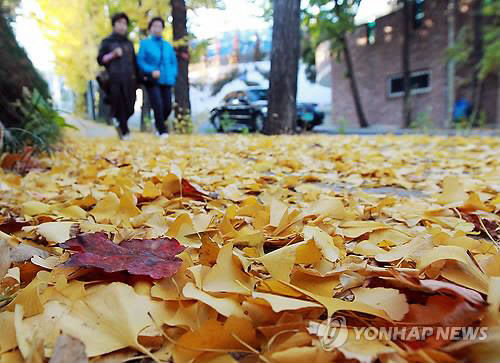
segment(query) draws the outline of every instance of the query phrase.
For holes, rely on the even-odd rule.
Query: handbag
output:
[[[140,76],[140,80],[143,85],[147,87],[152,87],[156,84],[158,80],[153,77],[152,73],[141,72]],[[160,61],[158,67],[159,70],[163,64],[163,60],[164,46],[163,41],[162,39],[161,48],[161,52]]]
[[[97,81],[100,87],[105,93],[109,93],[110,83],[110,78],[109,73],[107,70],[103,70],[99,72],[96,78]]]

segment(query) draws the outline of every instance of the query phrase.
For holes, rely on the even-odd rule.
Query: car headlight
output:
[[[261,109],[262,113],[267,114],[268,110],[268,108],[266,107],[264,107]]]

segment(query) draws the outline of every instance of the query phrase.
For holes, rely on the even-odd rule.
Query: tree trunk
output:
[[[342,37],[343,51],[346,64],[347,71],[347,75],[349,79],[352,94],[355,106],[357,116],[360,127],[364,128],[369,127],[362,105],[361,99],[355,76],[353,63],[348,43],[346,36]]]
[[[410,29],[411,17],[410,4],[410,0],[404,0],[403,11],[403,36],[402,59],[403,83],[403,89],[404,93],[403,100],[403,123],[404,127],[410,127],[412,119],[411,100],[411,84],[410,61],[410,36],[411,38]]]
[[[171,0],[171,4],[173,21],[173,34],[174,42],[180,42],[181,44],[176,46],[176,50],[178,65],[178,73],[174,92],[175,94],[175,115],[177,120],[184,119],[190,115],[191,105],[190,106],[189,85],[189,77],[188,73],[189,69],[189,57],[187,23],[187,10],[185,0]]]
[[[456,96],[455,78],[456,72],[456,63],[454,59],[450,58],[447,64],[447,80],[448,115],[445,126],[445,128],[449,128],[452,124],[453,120],[453,110],[455,102]],[[456,37],[456,18],[458,6],[458,0],[448,0],[448,48],[451,49],[455,47]]]
[[[143,101],[141,109],[141,111],[140,128],[141,132],[145,132],[149,131],[147,126],[146,123],[146,118],[150,118],[150,125],[152,124],[150,114],[151,116],[151,105],[149,100],[149,96],[147,90],[145,86],[141,86],[141,88],[143,96]]]
[[[476,0],[473,5],[473,34],[474,38],[473,42],[472,61],[472,70],[473,74],[472,83],[472,97],[473,111],[471,116],[470,125],[474,125],[480,115],[482,97],[482,86],[479,74],[480,72],[480,63],[483,56],[483,13],[482,15],[483,7],[483,0]]]
[[[105,120],[105,122],[109,125],[113,124],[112,123],[111,121],[110,108],[109,104],[105,103],[105,99],[106,95],[104,91],[99,87],[98,90],[99,95],[98,110],[97,118],[101,120]]]
[[[271,60],[270,84],[268,106],[268,119],[263,130],[267,134],[281,134],[294,132],[296,128],[296,108],[297,80],[300,51],[300,0],[274,0],[273,5],[273,26]]]

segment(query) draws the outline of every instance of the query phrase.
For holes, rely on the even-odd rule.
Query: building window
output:
[[[430,92],[431,88],[431,71],[419,71],[417,72],[411,72],[411,86],[412,94],[419,94],[423,93]],[[400,73],[399,75],[390,76],[388,80],[388,97],[399,97],[404,95],[404,88],[403,77]]]
[[[376,39],[376,23],[374,20],[373,22],[369,22],[367,25],[367,40],[368,44],[374,44]]]
[[[424,6],[425,8],[425,0],[415,0],[414,3],[414,12],[413,17],[414,29],[418,29],[422,26],[425,15]]]

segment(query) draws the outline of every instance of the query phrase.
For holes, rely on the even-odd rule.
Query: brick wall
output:
[[[375,31],[375,42],[368,45],[366,26],[361,26],[348,37],[354,65],[354,69],[366,117],[371,124],[402,127],[403,96],[390,97],[388,93],[388,78],[402,73],[402,11],[397,11],[381,18],[377,19]],[[444,127],[447,116],[447,63],[445,54],[448,43],[447,1],[443,0],[426,1],[424,24],[412,34],[410,49],[411,58],[410,63],[411,71],[431,71],[431,88],[429,92],[412,95],[413,118],[430,117],[436,127]],[[349,80],[345,77],[346,71],[342,58],[338,63],[335,56],[332,60],[332,111],[334,123],[345,119],[352,126],[358,126]],[[498,96],[498,83],[496,79],[489,82],[485,90],[485,101],[487,105],[489,122],[496,121],[496,100]],[[459,14],[458,23],[464,23],[468,18],[467,14]]]

